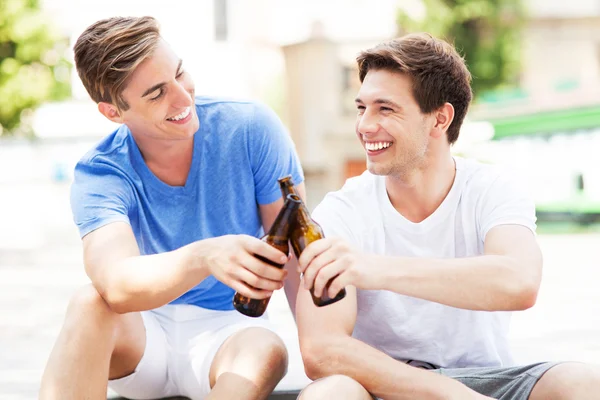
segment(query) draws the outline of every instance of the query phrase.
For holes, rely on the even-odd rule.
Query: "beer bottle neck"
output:
[[[291,229],[293,220],[295,220],[297,211],[301,204],[301,200],[288,197],[268,232],[267,231],[267,236],[272,237],[285,238],[286,241],[289,236],[289,233]]]
[[[298,194],[294,186],[292,185],[287,185],[287,184],[281,186],[281,192],[283,197],[286,198],[288,195],[293,194],[297,195]]]
[[[294,183],[292,179],[291,175],[278,179],[280,187],[281,192],[284,199],[290,194],[294,194],[296,195],[298,194],[294,187]]]
[[[308,210],[306,206],[303,203],[298,207],[296,220],[298,224],[304,227],[311,225],[313,221]]]

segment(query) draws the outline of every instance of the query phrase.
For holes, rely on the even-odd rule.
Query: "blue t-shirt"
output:
[[[171,251],[198,240],[229,234],[244,234],[260,237],[263,233],[258,204],[270,204],[282,196],[276,179],[291,174],[296,184],[303,182],[303,173],[292,141],[282,123],[273,111],[259,103],[198,97],[195,104],[200,124],[194,138],[194,147],[191,167],[185,186],[171,186],[158,179],[147,166],[128,128],[124,125],[105,138],[82,158],[75,167],[74,180],[71,191],[71,206],[81,237],[109,223],[120,221],[130,223],[142,256]],[[231,310],[234,290],[210,276],[195,287],[171,303],[194,304],[212,310]]]

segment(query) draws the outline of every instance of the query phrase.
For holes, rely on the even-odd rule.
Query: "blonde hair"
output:
[[[96,103],[103,102],[113,104],[120,110],[126,110],[130,107],[121,95],[135,69],[154,52],[160,40],[159,25],[153,17],[145,17],[117,17],[101,20],[88,27],[79,37],[74,47],[74,53],[75,63],[79,77],[90,96]]]

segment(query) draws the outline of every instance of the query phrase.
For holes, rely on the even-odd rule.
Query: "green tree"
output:
[[[425,10],[425,17],[421,20],[414,19],[401,9],[398,16],[398,25],[401,33],[424,31],[453,43],[457,49],[465,58],[467,65],[473,76],[473,89],[476,100],[491,90],[512,89],[517,88],[520,70],[521,34],[525,18],[525,10],[522,0],[422,0]]]
[[[70,96],[70,65],[64,56],[68,47],[68,42],[51,27],[40,8],[38,0],[0,0],[0,133],[9,134],[19,132],[30,134],[27,117],[42,102],[61,99]]]

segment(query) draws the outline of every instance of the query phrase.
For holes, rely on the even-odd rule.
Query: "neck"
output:
[[[147,138],[140,138],[134,135],[134,137],[144,160],[149,169],[162,181],[172,186],[181,186],[185,185],[191,165],[193,154],[194,138],[179,140],[170,140]]]
[[[431,157],[427,159],[425,164],[414,169],[407,173],[399,175],[390,175],[386,177],[386,187],[389,198],[392,204],[397,211],[410,221],[418,223],[426,219],[440,206],[452,187],[456,173],[455,161],[449,152],[443,157]]]

